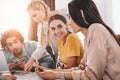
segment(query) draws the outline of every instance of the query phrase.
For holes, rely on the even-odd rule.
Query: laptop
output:
[[[9,72],[10,72],[8,67],[6,59],[4,55],[3,51],[0,51],[0,73]]]

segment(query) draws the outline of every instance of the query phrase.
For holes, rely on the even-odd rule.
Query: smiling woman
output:
[[[29,18],[27,13],[26,10],[27,3],[31,0],[11,0],[13,1],[5,0],[1,0],[0,3],[0,33],[4,32],[6,30],[13,28],[18,29],[24,36],[26,40],[27,38],[28,33],[27,35],[28,30],[28,26],[27,28],[28,24],[28,18]]]

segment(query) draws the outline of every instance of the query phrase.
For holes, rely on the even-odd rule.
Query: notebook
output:
[[[6,59],[4,55],[3,51],[0,51],[0,73],[9,72],[9,70]]]

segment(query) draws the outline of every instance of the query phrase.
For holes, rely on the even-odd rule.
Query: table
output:
[[[15,75],[17,78],[17,80],[44,80],[38,76],[35,72],[30,72],[26,74],[15,74]]]

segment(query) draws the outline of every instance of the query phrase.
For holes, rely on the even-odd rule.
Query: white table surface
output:
[[[26,74],[19,74],[15,75],[17,78],[17,80],[43,80],[43,79],[39,77],[36,73],[32,72],[30,72]]]

